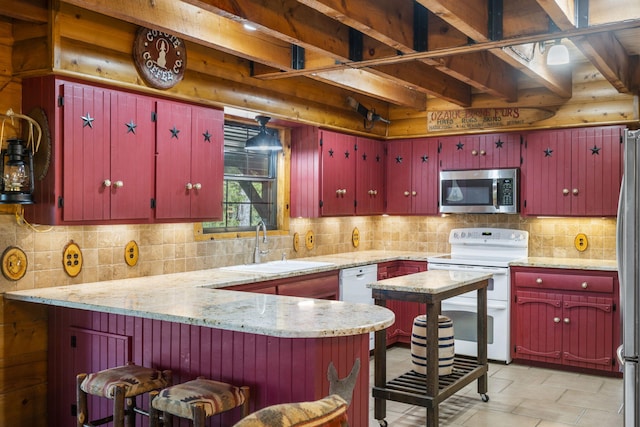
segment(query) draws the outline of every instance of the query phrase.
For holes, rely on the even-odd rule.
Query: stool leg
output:
[[[149,427],[158,427],[159,425],[159,412],[153,406],[153,401],[155,398],[159,393],[158,391],[151,391],[149,394]]]
[[[173,418],[172,414],[169,413],[165,411],[164,413],[163,411],[163,418],[162,416],[163,422],[163,427],[172,427],[173,423],[172,424]]]
[[[240,387],[245,399],[245,400],[242,406],[242,418],[243,418],[249,415],[250,408],[249,407],[250,390],[248,386],[244,386]]]
[[[205,427],[205,418],[206,420],[205,411],[203,405],[204,404],[199,403],[193,405],[193,417],[194,427]]]
[[[84,427],[85,423],[88,419],[87,406],[87,395],[81,388],[82,381],[87,377],[87,373],[77,374],[76,383],[76,394],[77,427]]]
[[[124,427],[125,403],[125,388],[118,386],[116,386],[114,395],[113,424],[114,427]]]
[[[125,423],[126,427],[135,427],[136,417],[136,413],[134,409],[136,406],[136,397],[125,398]]]

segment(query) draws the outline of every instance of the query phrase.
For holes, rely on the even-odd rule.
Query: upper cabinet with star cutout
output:
[[[387,145],[386,175],[387,199],[386,213],[402,215],[436,215],[438,211],[438,142],[436,138],[417,138],[419,139],[399,140],[389,141]]]
[[[385,143],[381,141],[368,138],[358,137],[356,139],[357,150],[356,155],[356,168],[355,172],[356,176],[356,215],[375,215],[384,213],[386,191],[385,190]]]
[[[291,217],[300,217],[342,216],[355,214],[356,196],[356,137],[331,131],[321,130],[310,125],[292,129],[291,174]]]
[[[474,169],[515,168],[520,167],[521,155],[521,133],[498,133],[471,135],[464,135],[439,138],[440,144],[440,153],[439,157],[441,170]]]
[[[222,128],[223,112],[211,109],[204,109],[217,119],[215,123],[207,125],[216,136],[209,138],[216,143],[208,145],[206,150],[214,150],[216,154],[209,157],[219,168],[200,166],[209,169],[207,186],[202,179],[199,195],[204,194],[207,187],[208,207],[201,212],[191,207],[175,216],[158,211],[156,207],[160,193],[167,175],[182,179],[182,160],[191,161],[192,142],[188,135],[197,133],[190,119],[199,115],[192,113],[193,106],[188,105],[184,118],[178,114],[163,123],[157,121],[156,103],[164,102],[149,96],[51,76],[24,79],[23,83],[23,111],[28,112],[38,107],[44,109],[51,132],[51,147],[43,142],[34,160],[48,165],[46,176],[36,180],[34,194],[37,203],[24,209],[27,220],[41,224],[63,225],[98,224],[149,223],[156,221],[189,221],[194,215],[198,218],[214,218],[221,213],[222,169],[223,156]],[[156,146],[162,131],[170,132],[172,124],[182,145],[181,154],[172,155],[170,168],[164,164],[156,170]],[[184,182],[172,201],[177,207],[181,196],[188,192]]]
[[[521,171],[522,193],[521,202],[523,215],[568,216],[616,216],[619,192],[622,175],[622,146],[620,137],[623,127],[619,126],[589,127],[572,129],[537,131],[527,133],[523,151],[523,165]]]

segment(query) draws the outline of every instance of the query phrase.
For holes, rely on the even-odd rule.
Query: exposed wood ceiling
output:
[[[325,84],[328,92],[350,93],[375,105],[424,111],[433,96],[459,107],[474,107],[474,98],[480,94],[517,105],[521,88],[540,88],[559,98],[570,98],[572,93],[571,66],[547,66],[543,48],[559,38],[569,47],[573,63],[589,61],[619,93],[637,93],[640,85],[640,0],[277,0],[63,0],[67,3],[135,24],[167,31],[195,43],[239,57],[246,62],[248,79],[290,81],[293,86],[303,77]],[[32,22],[46,22],[49,13],[40,6],[43,0],[22,0],[19,8],[10,0],[0,0],[0,16]],[[256,31],[247,30],[244,24],[251,24]]]

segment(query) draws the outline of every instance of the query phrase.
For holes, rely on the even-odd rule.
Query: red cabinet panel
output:
[[[223,112],[169,101],[157,101],[156,142],[157,146],[156,165],[156,219],[221,219],[222,211],[223,136]]]
[[[435,139],[422,138],[389,142],[387,146],[387,202],[386,213],[391,214],[406,214],[429,215],[437,214],[438,184],[438,145]]]
[[[618,126],[575,129],[538,131],[527,134],[522,171],[523,195],[523,212],[527,215],[594,216],[616,216],[619,190],[622,174],[622,148],[620,142],[620,133],[623,128]]]
[[[615,301],[619,298],[617,274],[613,272],[512,267],[512,284],[514,296],[512,306],[512,339],[514,360],[524,360],[610,372],[617,372],[619,368],[614,356],[620,341],[619,315],[616,311]]]
[[[521,135],[517,133],[498,133],[496,134],[464,135],[440,138],[440,170],[469,169],[514,168],[521,166]]]
[[[384,142],[365,138],[358,137],[356,140],[357,150],[356,167],[355,171],[356,177],[356,214],[361,215],[365,215],[380,214],[384,213],[385,191],[385,155],[384,150],[385,146]]]
[[[355,137],[328,131],[320,131],[321,139],[322,166],[321,170],[322,176],[322,187],[321,212],[323,216],[330,216],[353,215],[355,211],[356,188],[355,183],[356,160]]]

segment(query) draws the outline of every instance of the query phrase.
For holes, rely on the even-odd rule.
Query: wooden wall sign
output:
[[[458,130],[515,127],[526,125],[552,117],[556,112],[546,109],[512,107],[514,108],[484,108],[452,110],[433,110],[428,113],[427,126],[429,132]]]
[[[173,35],[149,28],[140,27],[137,32],[134,42],[133,51],[133,59],[136,67],[143,80],[150,86],[159,89],[168,89],[174,86],[183,79],[187,59],[186,50],[184,43],[181,39]]]

